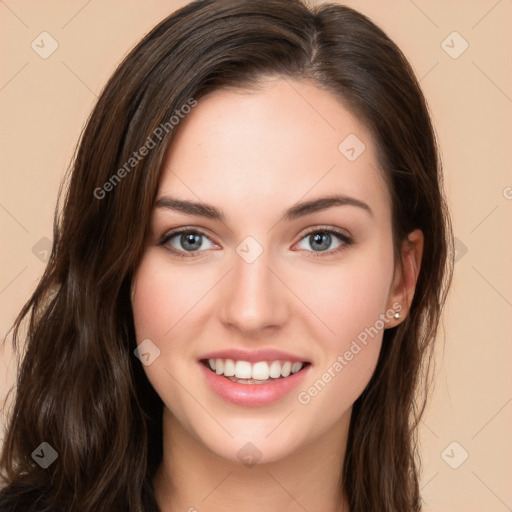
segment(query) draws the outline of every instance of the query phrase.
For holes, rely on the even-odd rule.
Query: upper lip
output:
[[[253,363],[263,361],[275,361],[277,360],[295,362],[309,362],[303,357],[282,351],[269,348],[261,349],[254,350],[232,349],[228,349],[209,352],[204,354],[199,358],[200,360],[209,359],[230,359],[238,361],[245,361]]]

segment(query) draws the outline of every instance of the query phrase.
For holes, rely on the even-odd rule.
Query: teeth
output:
[[[209,367],[217,374],[227,377],[235,377],[238,379],[252,379],[262,381],[283,377],[283,378],[295,373],[302,369],[304,363],[300,362],[280,361],[273,361],[269,362],[263,361],[257,362],[252,364],[246,361],[235,361],[231,359],[208,359]]]
[[[270,366],[269,373],[270,377],[273,378],[279,378],[281,375],[281,364],[277,361],[273,361]]]
[[[233,360],[229,359],[226,359],[224,365],[224,376],[228,377],[229,376],[234,376],[235,374],[235,364]]]
[[[282,367],[281,372],[282,377],[287,377],[290,375],[291,371],[292,363],[290,362],[285,362]]]
[[[243,361],[237,361],[235,365],[235,377],[242,379],[250,379],[251,377],[251,365],[249,362]],[[217,362],[219,361],[218,359]]]
[[[268,380],[270,375],[269,372],[269,367],[267,363],[265,362],[256,362],[252,367],[252,378],[258,380]]]
[[[291,367],[291,372],[292,374],[297,372],[302,368],[303,364],[303,363],[298,362],[294,362]]]

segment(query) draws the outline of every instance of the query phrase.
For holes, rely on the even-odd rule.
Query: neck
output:
[[[299,512],[319,510],[326,512],[349,512],[346,500],[341,490],[342,470],[351,411],[335,426],[299,450],[280,460],[250,466],[220,457],[211,451],[199,440],[191,435],[165,407],[163,416],[163,444],[164,456],[155,478],[155,492],[161,512],[194,512],[207,509],[212,512],[225,512],[236,510],[247,512]]]

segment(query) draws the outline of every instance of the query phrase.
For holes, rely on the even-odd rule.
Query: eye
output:
[[[163,246],[178,257],[195,257],[200,255],[194,253],[199,253],[216,246],[205,233],[200,230],[184,227],[171,231],[163,236],[158,245]],[[300,243],[309,245],[313,250],[299,246],[300,249],[304,249],[311,254],[312,257],[320,257],[333,255],[343,250],[348,246],[354,242],[347,234],[330,227],[320,228],[317,227],[306,233],[302,238]],[[331,249],[333,241],[338,243],[335,247]],[[207,241],[206,248],[203,244]]]
[[[346,234],[333,228],[328,227],[324,228],[316,228],[310,231],[302,238],[300,243],[308,245],[314,249],[310,252],[307,247],[298,247],[308,250],[313,257],[320,257],[335,254],[345,249],[349,245],[353,243],[353,240]],[[337,245],[332,249],[332,242],[337,242]]]
[[[196,229],[186,228],[176,229],[169,233],[168,233],[160,240],[159,245],[164,246],[179,257],[183,257],[194,256],[194,254],[186,254],[213,248],[214,245],[205,233]],[[204,244],[205,240],[209,242],[205,248]]]

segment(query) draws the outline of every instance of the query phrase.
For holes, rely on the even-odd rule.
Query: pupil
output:
[[[326,249],[329,247],[330,243],[330,235],[327,233],[322,234],[318,233],[314,235],[312,235],[314,241],[312,245],[316,243],[321,243],[322,239],[326,238],[327,242],[322,245],[324,246],[320,248],[322,249]]]
[[[184,240],[184,242],[183,246],[187,248],[187,246],[192,249],[196,249],[200,247],[201,243],[200,242],[200,235],[191,233],[188,234],[184,235],[182,235],[182,244]]]

